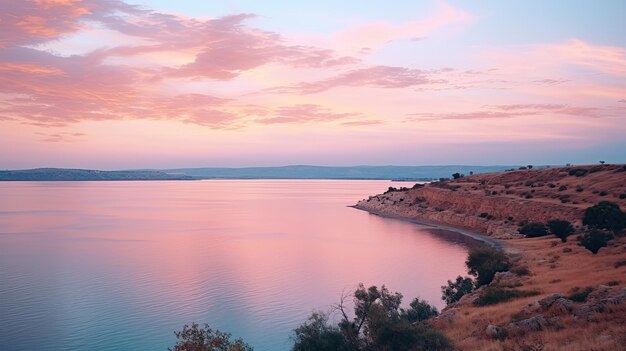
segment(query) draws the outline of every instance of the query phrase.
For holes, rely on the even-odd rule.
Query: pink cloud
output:
[[[337,87],[345,86],[360,87],[365,86],[383,88],[404,88],[417,85],[424,85],[445,82],[441,80],[433,78],[433,72],[401,67],[381,66],[374,66],[372,67],[355,69],[324,80],[300,83],[293,86],[272,88],[267,91],[271,92],[284,93],[310,94],[317,93]]]
[[[360,114],[354,113],[336,113],[319,105],[311,104],[299,104],[301,105],[285,106],[281,107],[275,110],[272,117],[262,118],[257,120],[258,123],[265,124],[290,123],[322,122],[326,122],[345,119],[346,118],[358,116]]]
[[[617,109],[607,108],[576,106],[572,106],[559,104],[513,104],[509,105],[500,105],[484,106],[486,109],[478,111],[455,113],[417,113],[409,114],[409,116],[414,116],[416,120],[467,120],[490,119],[501,119],[522,117],[535,116],[563,115],[570,116],[574,116],[591,118],[612,117],[619,115],[621,110]]]

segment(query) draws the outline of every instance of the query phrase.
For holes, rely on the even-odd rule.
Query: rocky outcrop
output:
[[[601,285],[589,294],[584,303],[577,304],[560,293],[554,293],[547,296],[526,306],[519,314],[523,319],[509,323],[503,326],[491,325],[487,326],[485,333],[489,338],[500,339],[510,336],[521,335],[530,332],[542,330],[548,327],[558,326],[560,321],[560,317],[571,315],[576,320],[583,323],[593,321],[594,314],[606,312],[607,307],[620,304],[626,303],[626,287],[619,290],[612,289],[607,286]]]
[[[519,237],[518,230],[518,222],[523,221],[536,222],[546,222],[551,219],[557,218],[570,219],[575,222],[581,217],[581,210],[571,207],[501,196],[487,196],[431,186],[415,189],[380,194],[358,202],[356,208],[391,216],[398,216],[410,219],[439,223],[468,229],[476,232],[485,233],[495,238],[510,238]]]

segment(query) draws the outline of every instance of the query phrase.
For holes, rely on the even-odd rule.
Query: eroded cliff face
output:
[[[355,207],[371,212],[421,221],[437,223],[464,228],[500,239],[519,237],[518,228],[521,223],[530,222],[546,222],[553,219],[567,220],[580,227],[584,209],[600,200],[623,202],[620,196],[626,186],[626,171],[621,171],[623,166],[607,165],[587,178],[568,174],[572,167],[509,172],[505,173],[467,177],[454,181],[437,182],[414,189],[402,191],[392,191],[359,201]],[[607,191],[590,190],[600,187],[599,181],[607,181]],[[596,194],[607,192],[603,197]]]

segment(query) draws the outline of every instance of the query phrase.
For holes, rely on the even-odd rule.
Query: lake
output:
[[[312,310],[329,310],[344,292],[352,292],[358,284],[386,286],[403,294],[405,305],[418,296],[442,308],[440,286],[465,271],[464,264],[468,248],[464,242],[409,222],[384,218],[348,207],[359,200],[384,191],[390,186],[411,186],[415,184],[382,181],[315,180],[211,180],[203,181],[101,182],[0,182],[0,344],[3,350],[166,350],[175,343],[174,331],[193,321],[204,323],[242,338],[258,351],[289,350],[291,331],[306,319]]]

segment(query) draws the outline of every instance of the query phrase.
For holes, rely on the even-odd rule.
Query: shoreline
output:
[[[368,209],[357,205],[349,205],[348,207],[367,212],[373,215],[376,215],[385,218],[400,220],[407,222],[410,222],[426,229],[438,229],[453,232],[472,239],[483,244],[499,249],[505,249],[505,244],[500,240],[475,232],[462,228],[457,227],[425,220],[421,220],[402,216],[385,213],[385,212]]]

